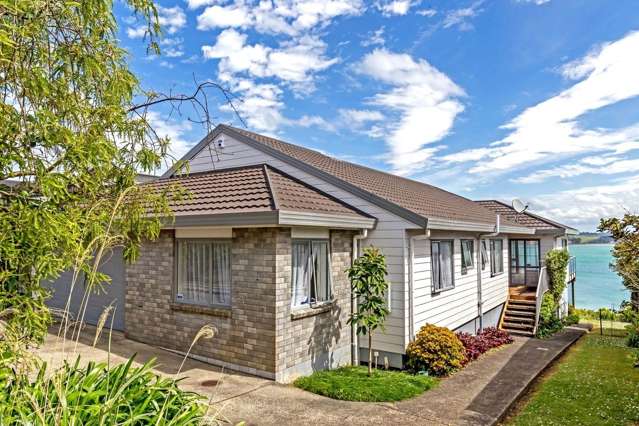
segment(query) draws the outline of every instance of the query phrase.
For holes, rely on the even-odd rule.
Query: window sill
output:
[[[294,308],[291,312],[291,320],[296,320],[313,316],[330,311],[333,307],[335,305],[335,301],[328,301],[317,304],[314,308],[308,307],[298,308]]]
[[[232,312],[230,307],[220,307],[204,306],[192,304],[180,303],[174,302],[170,304],[171,310],[185,312],[202,314],[226,318],[230,318]]]
[[[452,286],[440,289],[434,290],[431,291],[431,294],[434,295],[439,295],[439,294],[447,291],[452,290],[456,287],[454,285]]]
[[[494,277],[499,276],[504,274],[504,272],[500,272],[498,273],[491,273],[491,277]]]

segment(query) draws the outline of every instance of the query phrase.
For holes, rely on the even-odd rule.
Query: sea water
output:
[[[630,299],[629,291],[623,286],[620,276],[609,268],[613,259],[611,252],[613,244],[579,244],[577,245],[570,245],[569,250],[571,255],[576,257],[577,269],[577,277],[575,287],[576,308],[597,309],[601,307],[614,308],[618,309],[622,301]]]

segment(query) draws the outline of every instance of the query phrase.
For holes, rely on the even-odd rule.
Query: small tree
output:
[[[348,324],[357,324],[357,334],[368,335],[368,346],[369,350],[368,363],[368,375],[372,376],[372,332],[378,328],[382,328],[389,311],[386,306],[385,295],[390,285],[386,280],[387,270],[385,258],[379,249],[373,247],[365,248],[363,255],[359,257],[347,271],[352,286],[352,290],[358,301],[357,311],[350,316]]]
[[[602,232],[606,231],[610,233],[615,242],[612,254],[615,260],[611,267],[616,272],[621,276],[624,286],[632,293],[632,301],[635,309],[639,309],[639,215],[626,213],[621,219],[617,218],[613,218],[601,219],[598,231]]]

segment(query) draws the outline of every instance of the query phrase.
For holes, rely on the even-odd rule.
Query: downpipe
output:
[[[425,233],[419,235],[411,236],[409,240],[409,260],[408,264],[409,272],[408,288],[409,302],[408,306],[409,326],[409,341],[413,341],[415,336],[414,323],[414,266],[415,244],[416,241],[429,239],[431,234],[429,229],[425,229]]]
[[[351,361],[352,365],[357,366],[359,365],[359,342],[356,324],[351,324]],[[359,242],[367,237],[368,231],[367,229],[362,229],[359,234],[354,234],[352,242],[352,252],[351,265],[353,265],[355,261],[359,256]],[[351,288],[351,316],[357,312],[357,300]]]
[[[477,253],[477,261],[476,265],[477,273],[477,287],[478,307],[479,329],[480,333],[483,329],[484,318],[483,305],[482,278],[481,257],[481,252],[482,238],[486,238],[495,237],[500,234],[500,214],[496,214],[496,224],[494,232],[482,234],[478,234],[477,238],[478,242]],[[490,255],[488,261],[490,263]]]

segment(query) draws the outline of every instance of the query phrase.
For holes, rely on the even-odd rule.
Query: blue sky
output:
[[[557,0],[435,1],[403,0],[366,2],[359,0],[161,0],[159,11],[164,34],[161,57],[147,56],[142,29],[121,3],[115,8],[121,25],[120,39],[131,54],[130,62],[145,88],[160,91],[191,92],[196,81],[212,80],[226,86],[238,99],[234,102],[250,130],[269,134],[348,160],[434,184],[473,199],[495,198],[508,201],[517,196],[530,204],[532,210],[588,231],[595,229],[599,217],[639,210],[639,5],[636,0]],[[179,156],[205,135],[205,129],[189,121],[189,111],[169,116],[166,108],[151,112],[159,133],[172,137],[174,155]],[[216,122],[242,125],[221,99],[217,99]]]

